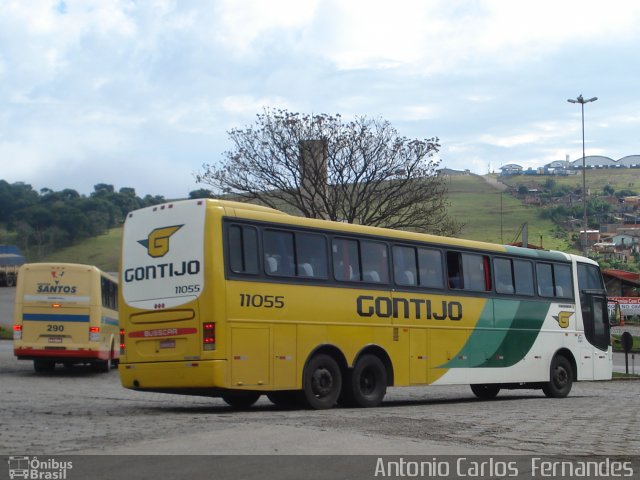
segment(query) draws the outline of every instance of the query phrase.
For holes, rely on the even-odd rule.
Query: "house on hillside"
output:
[[[501,173],[499,174],[502,176],[517,175],[522,174],[523,170],[523,167],[519,165],[515,164],[509,164],[501,167],[500,168]]]
[[[572,168],[572,163],[567,160],[557,160],[559,161],[554,161],[548,164],[544,165],[543,170],[544,170],[544,174],[549,175],[568,175]]]

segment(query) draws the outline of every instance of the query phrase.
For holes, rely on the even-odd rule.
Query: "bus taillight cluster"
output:
[[[120,355],[123,355],[125,352],[125,331],[124,329],[120,329],[119,333],[119,337],[120,343],[119,341],[120,349]]]
[[[207,351],[215,350],[216,348],[215,323],[209,322],[205,322],[207,323],[203,323],[203,350],[209,350]]]
[[[94,326],[93,326],[89,328],[89,341],[94,342],[100,341],[100,327]]]

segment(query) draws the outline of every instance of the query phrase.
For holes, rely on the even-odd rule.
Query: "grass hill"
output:
[[[45,257],[42,261],[47,262],[67,262],[94,265],[103,270],[109,272],[118,272],[122,237],[122,228],[114,228],[109,230],[106,234],[91,238],[81,242],[76,245],[65,248],[58,251]]]
[[[449,177],[449,194],[450,208],[449,213],[465,226],[457,237],[499,243],[510,243],[514,241],[524,223],[528,224],[530,243],[540,245],[541,241],[544,248],[568,251],[573,250],[566,238],[566,234],[558,231],[557,227],[551,221],[540,218],[537,207],[528,207],[506,193],[502,193],[487,182],[482,176],[470,175]],[[54,261],[93,264],[106,271],[114,272],[118,269],[122,232],[122,228],[113,228],[106,234],[84,241],[74,246],[63,249],[46,257],[43,261]],[[632,180],[625,178],[622,182],[629,184]],[[548,177],[540,177],[542,183]]]
[[[553,249],[569,252],[573,251],[565,232],[560,231],[554,223],[540,217],[538,208],[523,205],[521,201],[491,186],[483,177],[475,175],[450,177],[449,191],[450,215],[466,225],[457,237],[503,244],[523,240],[518,235],[523,224],[527,223],[528,227],[530,244],[541,245],[546,249]]]

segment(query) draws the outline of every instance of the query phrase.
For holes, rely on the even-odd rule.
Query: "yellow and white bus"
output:
[[[121,273],[121,358],[119,372],[123,386],[134,390],[215,396],[219,396],[232,406],[247,407],[264,394],[277,405],[291,405],[302,399],[313,408],[329,408],[336,405],[378,406],[390,386],[471,384],[474,395],[486,399],[495,397],[501,389],[524,388],[542,389],[548,397],[566,397],[574,381],[611,379],[612,361],[606,296],[599,266],[590,259],[558,252],[535,250],[298,217],[260,206],[217,200],[187,200],[138,210],[129,214],[124,227]]]
[[[95,371],[108,372],[119,356],[118,295],[117,279],[93,266],[67,263],[34,263],[23,265],[19,270],[14,313],[14,353],[20,360],[33,360],[36,372],[53,371],[57,363],[69,366],[76,364],[91,364]]]

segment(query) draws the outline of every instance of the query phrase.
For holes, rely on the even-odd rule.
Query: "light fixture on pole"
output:
[[[582,156],[583,164],[582,172],[583,182],[583,190],[582,194],[583,198],[583,227],[584,231],[583,252],[586,257],[587,253],[588,239],[587,208],[586,198],[587,194],[586,185],[586,169],[585,146],[584,121],[584,104],[595,101],[599,98],[595,97],[585,100],[581,94],[575,99],[568,99],[567,101],[574,104],[578,103],[581,105],[582,123],[582,142],[583,158]]]

